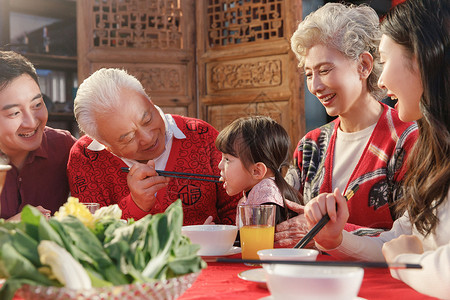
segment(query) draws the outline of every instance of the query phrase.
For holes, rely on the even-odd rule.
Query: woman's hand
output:
[[[393,262],[398,255],[404,253],[421,254],[424,252],[422,243],[416,236],[412,235],[400,235],[400,236],[388,242],[384,243],[382,248],[382,252],[387,262]]]
[[[295,246],[297,242],[301,240],[308,231],[306,220],[303,214],[304,210],[304,206],[291,201],[286,201],[286,205],[290,210],[294,211],[300,215],[291,218],[277,225],[275,229],[274,243],[274,247],[279,248],[291,248]],[[312,244],[308,244],[308,249],[314,245]]]
[[[274,242],[274,248],[291,248],[295,246],[305,235],[308,231],[306,220],[304,214],[299,215],[291,218],[277,225],[275,229]],[[307,248],[313,247],[313,243],[306,245]]]
[[[341,195],[340,191],[337,187],[333,193],[324,193],[311,200],[305,207],[305,217],[310,231],[327,213],[331,219],[319,232],[313,239],[322,247],[326,249],[333,249],[340,245],[342,241],[342,232],[349,216],[349,213],[345,197]]]

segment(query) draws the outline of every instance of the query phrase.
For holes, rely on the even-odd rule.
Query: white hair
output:
[[[137,78],[129,74],[124,70],[112,68],[102,68],[83,81],[83,83],[79,86],[76,97],[74,101],[74,113],[80,130],[93,139],[101,140],[97,130],[97,124],[95,115],[116,110],[119,103],[127,100],[119,98],[120,89],[130,89],[143,95],[149,99],[142,85]]]
[[[322,44],[339,51],[345,55],[348,59],[357,61],[362,53],[369,52],[373,58],[373,69],[367,80],[369,92],[378,100],[384,98],[385,92],[378,87],[378,79],[382,71],[378,50],[378,46],[382,35],[379,25],[379,19],[374,9],[366,5],[354,6],[356,5],[346,5],[339,3],[328,3],[312,13],[311,13],[301,22],[291,38],[291,48],[299,62],[299,67],[303,68],[307,51],[314,46],[318,44]]]

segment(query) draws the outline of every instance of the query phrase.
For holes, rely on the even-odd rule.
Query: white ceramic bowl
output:
[[[191,225],[187,226],[182,226],[182,234],[190,238],[191,242],[194,244],[199,244],[201,247],[197,255],[210,256],[216,256],[225,255],[232,248],[237,235],[237,227],[232,225]]]
[[[311,261],[315,261],[319,252],[317,250],[311,249],[284,248],[276,248],[272,249],[259,250],[257,253],[261,260],[290,260]]]
[[[259,250],[257,253],[261,260],[283,260],[304,261],[315,261],[319,252],[317,251],[319,250],[309,249],[285,248],[276,248],[272,249]],[[285,268],[295,269],[303,266],[295,265],[285,265]],[[263,264],[263,268],[266,270],[272,266],[271,264]]]
[[[327,300],[331,299],[336,300],[353,300],[356,298],[362,282],[364,272],[363,268],[353,267],[306,266],[297,266],[291,269],[288,265],[274,264],[269,266],[271,268],[266,268],[267,276],[267,285],[274,299],[289,300]]]

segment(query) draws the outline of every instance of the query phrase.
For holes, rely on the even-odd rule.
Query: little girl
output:
[[[289,167],[289,156],[290,140],[289,136],[283,127],[269,117],[259,116],[238,118],[220,132],[216,140],[216,146],[222,153],[222,159],[218,166],[221,172],[221,181],[224,181],[224,187],[228,195],[232,196],[243,192],[243,197],[239,204],[277,204],[276,224],[284,221],[291,216],[285,204],[285,199],[299,203],[301,202],[296,191],[286,182],[282,174],[282,167]]]

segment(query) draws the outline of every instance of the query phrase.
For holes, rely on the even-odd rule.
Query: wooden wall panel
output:
[[[267,101],[268,100],[263,93],[261,96],[260,94],[261,99],[255,99],[255,101],[243,104],[233,104],[211,105],[207,106],[208,112],[208,116],[210,116],[211,122],[212,125],[217,128],[223,128],[237,118],[252,115],[268,115],[286,128],[290,127],[289,112],[289,100],[283,101],[261,102],[263,98]]]
[[[225,61],[214,61],[206,63],[206,94],[204,99],[205,103],[211,103],[227,101],[227,103],[246,102],[253,100],[259,94],[264,93],[269,96],[272,100],[283,100],[290,96],[289,86],[289,82],[284,78],[288,76],[286,71],[288,63],[287,55],[271,55],[267,56],[232,59]],[[236,94],[235,98],[229,100],[229,94]]]
[[[212,124],[219,130],[238,117],[259,114],[270,115],[284,126],[290,135],[294,145],[305,132],[304,106],[302,76],[298,70],[296,58],[290,49],[290,39],[301,17],[301,0],[273,0],[269,1],[245,0],[210,0],[197,2],[197,45],[199,104],[201,117]]]
[[[210,123],[220,130],[238,116],[257,114],[269,114],[284,125],[295,144],[305,132],[303,88],[303,78],[298,70],[296,58],[290,49],[289,40],[301,18],[302,0],[148,0],[77,0],[78,58],[79,83],[100,67],[116,67],[125,68],[141,80],[154,102],[166,111],[203,119]]]
[[[122,68],[134,75],[141,81],[154,102],[168,112],[177,112],[182,115],[197,116],[195,64],[195,21],[195,0],[126,0],[122,1],[108,0],[77,0],[78,74],[80,83],[95,71],[103,67],[113,67]]]
[[[189,88],[187,80],[188,74],[186,65],[178,64],[139,63],[92,63],[91,67],[95,70],[102,68],[121,68],[125,69],[139,80],[154,103],[162,108],[165,113],[175,113],[183,115],[189,115],[187,107],[192,103],[192,98],[185,96],[189,93]]]

